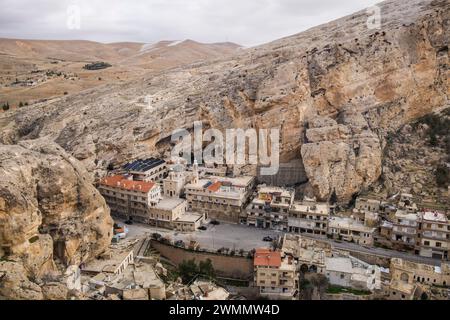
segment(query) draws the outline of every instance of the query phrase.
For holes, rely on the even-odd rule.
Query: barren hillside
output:
[[[190,63],[223,57],[235,52],[240,46],[230,43],[204,44],[189,40],[183,41],[164,41],[153,44],[127,42],[106,44],[89,41],[60,41],[0,39],[0,105],[8,102],[11,107],[17,107],[21,102],[29,104],[65,95],[77,93],[83,90],[114,83],[120,83],[137,78],[145,73],[162,71]],[[83,69],[84,64],[101,61],[111,64],[111,68],[93,71]]]
[[[383,169],[383,151],[389,134],[425,115],[449,107],[449,69],[448,42],[450,38],[450,3],[444,0],[420,0],[406,1],[394,0],[381,3],[383,22],[381,30],[369,30],[366,25],[368,16],[364,11],[286,38],[258,47],[239,51],[231,57],[146,74],[134,81],[100,87],[3,114],[0,120],[3,143],[15,143],[21,140],[42,137],[56,142],[86,165],[89,171],[98,175],[104,174],[108,164],[119,164],[133,157],[160,154],[168,151],[168,139],[175,128],[191,128],[193,121],[201,119],[205,125],[224,129],[237,127],[280,128],[282,132],[282,160],[301,159],[306,171],[308,182],[307,189],[321,199],[327,199],[334,190],[341,201],[347,201],[356,193],[369,188],[380,179]],[[147,47],[147,54],[151,54],[152,47]]]

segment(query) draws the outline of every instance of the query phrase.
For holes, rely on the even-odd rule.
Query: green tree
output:
[[[190,260],[186,261],[184,261],[178,266],[178,270],[182,280],[184,284],[188,284],[191,280],[192,281],[195,276],[199,274],[199,270],[196,264],[194,259]]]
[[[23,107],[23,103],[21,102],[19,102],[19,107]]]
[[[7,103],[9,102],[5,103],[2,107],[3,110],[5,111],[9,110],[9,103]]]
[[[215,276],[215,271],[213,267],[212,262],[210,259],[205,260],[207,261],[200,261],[199,264],[199,274],[200,274],[210,279],[213,279]]]

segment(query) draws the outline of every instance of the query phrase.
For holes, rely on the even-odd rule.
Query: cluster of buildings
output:
[[[450,236],[450,225],[447,214],[444,210],[439,211],[416,204],[412,195],[406,194],[402,194],[398,196],[398,202],[395,200],[386,201],[371,199],[358,199],[354,212],[358,214],[364,213],[366,219],[370,220],[371,225],[377,226],[377,242],[383,245],[396,250],[411,252],[421,256],[426,257],[445,260],[449,260]]]
[[[448,286],[450,274],[449,264],[443,261],[440,267],[418,264],[393,258],[389,269],[370,264],[345,252],[333,249],[329,239],[351,242],[366,247],[380,246],[414,253],[421,256],[445,261],[449,259],[450,237],[450,225],[446,211],[432,209],[417,204],[412,195],[399,194],[387,200],[368,197],[357,197],[353,210],[336,212],[336,207],[306,197],[300,201],[295,198],[295,189],[257,184],[256,178],[249,176],[229,177],[224,167],[199,167],[196,161],[191,167],[179,160],[169,161],[151,158],[144,160],[137,160],[124,166],[113,175],[104,178],[98,183],[98,188],[111,209],[112,214],[125,219],[182,232],[194,232],[208,220],[217,220],[246,225],[250,227],[275,230],[285,233],[281,250],[257,249],[254,255],[254,284],[260,295],[275,299],[293,299],[299,291],[300,273],[311,272],[320,274],[327,278],[330,285],[367,292],[379,298],[398,299],[415,299],[427,289],[423,286]],[[169,293],[157,274],[133,261],[133,256],[122,251],[114,254],[114,263],[103,264],[99,261],[82,269],[82,274],[91,273],[90,289],[101,287],[124,298],[128,297],[156,299],[204,299],[227,296],[227,292],[210,284],[196,283],[189,287],[174,283],[170,287]],[[141,281],[142,277],[152,281]]]
[[[188,285],[183,285],[180,279],[176,281],[165,281],[168,272],[160,262],[158,256],[139,256],[140,250],[146,242],[142,239],[129,239],[116,244],[112,244],[106,253],[72,271],[68,280],[69,287],[79,291],[85,299],[102,300],[228,300],[231,294],[225,289],[209,281],[197,279]]]
[[[254,285],[258,287],[260,295],[272,299],[295,299],[300,289],[301,274],[318,274],[326,277],[329,286],[342,289],[341,299],[357,299],[404,300],[423,299],[424,293],[427,298],[442,299],[450,298],[449,282],[450,278],[450,262],[441,262],[440,266],[412,262],[396,258],[391,259],[389,266],[384,268],[367,262],[353,256],[347,252],[333,248],[330,244],[322,240],[313,240],[297,235],[285,234],[281,250],[257,249],[254,258]],[[333,292],[324,298],[332,299],[339,293]]]
[[[256,178],[251,176],[228,177],[226,167],[200,166],[196,163],[189,167],[182,158],[167,162],[160,159],[151,158],[143,160],[137,160],[123,166],[115,175],[106,177],[100,181],[98,188],[110,207],[113,214],[121,218],[164,228],[173,229],[183,232],[193,232],[209,219],[243,224],[252,227],[277,230],[287,233],[312,235],[350,242],[369,247],[379,245],[404,251],[410,251],[422,256],[443,259],[449,259],[450,235],[450,226],[446,212],[437,212],[416,204],[412,195],[400,194],[387,200],[365,197],[357,197],[353,211],[336,213],[334,206],[307,198],[301,201],[295,200],[295,190],[290,188],[261,185],[257,186]]]
[[[163,228],[174,229],[186,232],[192,232],[196,230],[204,223],[205,215],[188,210],[188,202],[181,197],[186,181],[195,182],[198,178],[197,167],[189,175],[181,169],[182,165],[167,163],[163,160],[151,158],[144,160],[138,160],[126,165],[115,175],[106,177],[100,180],[98,188],[109,206],[112,214],[120,218]]]
[[[308,239],[298,235],[284,235],[282,250],[257,249],[254,258],[254,283],[259,289],[260,295],[273,299],[294,299],[300,288],[300,273],[305,274],[309,272],[320,274],[326,277],[330,285],[338,286],[344,288],[352,288],[370,292],[376,292],[381,290],[381,268],[375,265],[371,265],[344,252],[334,251],[329,244],[319,241]]]
[[[295,201],[295,192],[293,189],[276,187],[269,187],[264,185],[258,187],[257,194],[246,209],[247,215],[245,223],[249,226],[272,229],[295,234],[307,234],[319,236],[326,236],[337,239],[352,242],[363,245],[371,246],[374,241],[375,226],[370,223],[371,219],[363,220],[354,219],[353,217],[347,217],[332,215],[333,211],[333,207],[326,203],[320,203],[312,199],[306,198],[302,201]]]

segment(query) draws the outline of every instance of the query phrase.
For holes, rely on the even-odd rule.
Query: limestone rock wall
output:
[[[57,279],[68,265],[78,265],[101,254],[109,246],[112,236],[112,220],[105,202],[93,185],[91,177],[78,161],[68,154],[59,146],[44,139],[24,141],[16,145],[0,145],[0,296],[16,299],[28,299],[49,298],[56,293],[52,288],[62,289],[56,285],[49,286],[45,283],[48,278]]]
[[[97,177],[104,174],[109,163],[120,164],[134,157],[166,154],[170,148],[170,137],[173,130],[182,128],[191,129],[194,121],[202,120],[205,127],[225,128],[280,128],[282,148],[281,162],[300,159],[304,162],[310,185],[319,198],[326,199],[334,189],[339,193],[339,200],[348,201],[353,194],[376,182],[382,169],[381,157],[387,135],[415,119],[449,104],[449,71],[448,44],[450,37],[450,5],[448,0],[390,0],[380,4],[382,19],[381,29],[368,29],[366,24],[369,17],[365,10],[304,32],[261,46],[244,50],[230,58],[186,66],[161,73],[151,72],[138,81],[105,87],[20,109],[6,120],[0,119],[0,141],[10,143],[44,136],[55,141],[84,164]],[[315,128],[307,127],[315,117],[323,117],[329,121]]]

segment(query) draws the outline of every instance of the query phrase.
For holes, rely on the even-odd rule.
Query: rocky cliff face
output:
[[[290,37],[262,46],[245,50],[231,58],[188,66],[160,74],[152,73],[141,79],[126,85],[106,87],[19,110],[0,119],[3,143],[13,143],[20,140],[44,137],[53,140],[85,164],[89,171],[101,176],[110,163],[119,164],[133,157],[167,153],[169,137],[174,129],[191,127],[195,120],[202,120],[205,125],[221,129],[232,128],[280,128],[282,135],[282,161],[301,159],[305,167],[310,189],[321,199],[327,199],[334,190],[341,201],[346,201],[378,180],[382,171],[382,159],[386,136],[410,121],[448,105],[449,87],[449,73],[448,42],[450,38],[450,17],[449,2],[444,0],[403,1],[395,0],[381,3],[382,25],[380,30],[367,28],[368,15],[364,11]]]
[[[59,281],[66,266],[79,264],[100,255],[109,246],[112,236],[112,220],[105,202],[93,185],[90,176],[77,160],[66,154],[62,148],[45,140],[22,141],[17,145],[0,145],[0,296],[15,299],[65,298],[67,290]]]

